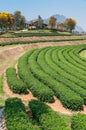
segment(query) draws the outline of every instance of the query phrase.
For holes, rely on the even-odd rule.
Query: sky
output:
[[[86,32],[86,0],[0,0],[0,12],[4,12],[4,11],[8,12],[13,13],[17,10],[21,11],[24,16],[25,14],[25,16],[27,20],[28,21],[29,21],[38,17],[39,14],[43,19],[48,18],[52,15],[57,14],[63,15],[67,17],[68,18],[72,18],[76,19],[79,26],[81,26]]]

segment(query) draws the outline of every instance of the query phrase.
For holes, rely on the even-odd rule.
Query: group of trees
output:
[[[1,12],[0,15],[0,29],[3,31],[12,30],[16,30],[21,29],[25,27],[26,21],[25,16],[22,15],[20,11],[16,11],[16,12],[13,13],[15,14],[11,14],[7,12]]]
[[[15,14],[11,14],[7,12],[1,12],[0,15],[0,30],[4,31],[11,30],[20,30],[25,28],[26,26],[26,20],[25,16],[22,15],[20,11],[16,11],[16,12],[13,13]],[[56,19],[56,18],[52,16],[52,18],[51,16],[48,22],[49,27],[50,25],[50,29],[53,29],[58,28],[58,25],[64,26],[68,32],[69,31],[72,32],[72,31],[75,27],[77,22],[76,21],[75,19],[70,18],[66,19],[66,21],[59,24],[58,24],[55,22],[59,19]],[[38,19],[37,28],[41,29],[44,28],[44,22],[41,16],[38,16]]]
[[[66,30],[72,32],[72,31],[75,27],[77,23],[75,19],[71,18],[70,18],[66,19],[66,20],[67,21],[59,23],[59,25],[60,25],[64,26]],[[51,29],[55,29],[55,27],[58,28],[58,24],[55,22],[58,20],[56,18],[52,16],[52,18],[51,16],[48,22],[49,25]],[[55,25],[57,24],[57,26]]]

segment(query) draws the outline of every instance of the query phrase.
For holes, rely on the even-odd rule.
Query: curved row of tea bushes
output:
[[[65,54],[68,54],[68,57],[67,57],[70,61],[71,65],[72,64],[79,69],[79,70],[82,74],[86,74],[83,72],[86,71],[86,69],[83,65],[79,64],[78,63],[75,59],[74,61],[74,55],[72,58],[71,51],[72,49],[73,51],[73,47],[71,50],[71,48],[67,50],[66,49]]]
[[[71,124],[72,130],[86,130],[86,115],[84,114],[77,114],[73,116],[72,119]]]
[[[83,66],[84,68],[85,69],[86,69],[86,65],[84,61],[85,60],[82,60],[79,54],[79,51],[82,50],[84,49],[82,48],[86,49],[84,47],[80,48],[81,47],[76,47],[78,48],[73,48],[75,49],[71,50],[70,54],[72,54],[73,59],[79,64]]]
[[[62,62],[65,62],[63,63],[69,67],[69,68],[74,69],[72,70],[76,72],[76,74],[82,74],[81,76],[84,78],[83,73],[85,74],[85,73],[81,68],[81,70],[77,67],[70,61],[71,59],[66,52],[67,49],[68,51],[68,48],[64,47],[66,48],[62,48],[58,53],[58,57],[59,56]],[[73,59],[73,61],[74,61],[74,60]],[[74,74],[75,74],[75,73],[74,72]],[[76,76],[77,76],[78,75],[76,75]]]
[[[59,50],[54,50],[56,51],[53,51],[52,55],[52,59],[55,64],[58,65],[59,63],[59,67],[64,70],[64,71],[70,75],[69,77],[68,75],[68,79],[70,77],[71,80],[72,78],[73,82],[74,82],[78,85],[82,84],[80,85],[84,87],[82,88],[86,88],[85,83],[86,85],[85,81],[86,83],[86,77],[85,79],[84,75],[82,75],[77,71],[73,68],[72,67],[71,63],[70,65],[69,65],[65,58],[65,56],[64,58],[62,52],[61,54],[62,50],[58,51]],[[57,56],[58,53],[58,58]],[[60,61],[59,62],[59,60],[60,60]]]
[[[61,52],[62,51],[58,51],[58,55],[60,59],[60,63],[59,61],[60,68],[63,68],[61,69],[66,70],[64,71],[70,74],[70,78],[72,75],[73,80],[77,85],[81,85],[82,87],[86,89],[86,85],[84,84],[86,84],[86,80],[85,76],[80,73],[79,70],[77,72],[77,67],[67,61],[66,58],[67,56],[66,55],[69,55],[67,54],[66,53],[65,57],[64,56]],[[54,62],[55,62],[55,61],[54,60]],[[74,78],[73,79],[73,77],[74,77]],[[74,81],[74,79],[75,79],[75,80]]]
[[[74,83],[68,79],[67,78],[68,76],[70,79],[70,75],[66,74],[65,74],[65,71],[60,69],[57,64],[57,66],[54,66],[56,65],[52,62],[51,55],[52,49],[49,49],[49,52],[48,49],[46,53],[46,49],[43,51],[41,51],[37,59],[37,60],[39,64],[45,72],[46,73],[52,76],[52,78],[53,78],[67,86],[78,94],[80,94],[80,95],[84,100],[85,104],[86,102],[86,90],[85,90],[77,85],[77,84]],[[46,61],[45,63],[44,57],[45,56]],[[63,76],[62,74],[64,74],[64,77]],[[54,69],[55,67],[56,71]],[[66,75],[66,77],[65,76]]]
[[[43,101],[49,102],[53,102],[54,100],[54,96],[53,98],[54,94],[53,91],[47,86],[45,85],[33,76],[30,70],[30,68],[32,67],[28,66],[28,56],[29,58],[32,52],[33,54],[33,50],[31,51],[30,51],[21,57],[18,62],[18,67],[19,75],[22,79],[27,85],[30,90],[31,90],[32,94],[40,100]]]
[[[50,107],[39,101],[33,100],[29,102],[29,106],[32,112],[33,118],[37,120],[41,126],[43,130],[71,130],[64,120],[58,113],[53,111]]]
[[[79,67],[79,66],[68,54],[68,50],[70,49],[65,49],[67,50],[62,53],[66,60],[70,65],[72,65],[73,68],[76,68],[74,69],[83,75],[86,75],[85,71]]]
[[[6,71],[6,75],[8,84],[13,91],[14,93],[23,94],[27,94],[28,93],[26,84],[19,78],[17,77],[16,70],[15,68],[8,68]]]
[[[49,75],[42,70],[41,71],[41,67],[38,65],[36,59],[37,61],[37,54],[38,56],[40,50],[40,53],[42,49],[34,51],[30,57],[28,59],[31,71],[35,77],[48,86],[54,91],[55,96],[56,96],[60,99],[64,106],[70,109],[75,110],[79,110],[83,108],[83,100],[79,95],[74,92],[69,88],[65,85],[58,81],[57,81],[54,79]]]
[[[33,126],[30,121],[30,120],[25,111],[25,107],[21,100],[17,98],[10,98],[6,100],[5,105],[5,117],[7,130],[35,130],[35,128],[33,128]]]
[[[47,64],[49,64],[47,65],[53,69],[53,71],[54,71],[58,73],[58,76],[56,77],[57,81],[59,76],[60,81],[67,85],[69,87],[74,91],[79,94],[80,94],[81,98],[82,96],[85,102],[86,100],[86,90],[85,91],[86,88],[85,84],[86,84],[85,82],[81,81],[78,82],[81,84],[77,84],[76,80],[77,82],[78,78],[77,79],[73,76],[67,73],[66,70],[61,68],[61,66],[64,66],[61,64],[61,60],[60,62],[56,60],[58,59],[55,59],[55,57],[52,57],[52,52],[51,54],[52,50],[49,50],[46,55],[45,57],[46,61]],[[53,61],[53,59],[57,61],[57,63],[56,65]],[[85,89],[83,89],[84,87]]]

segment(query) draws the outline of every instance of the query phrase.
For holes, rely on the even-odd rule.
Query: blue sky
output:
[[[77,20],[79,26],[80,25],[86,32],[86,0],[0,0],[0,12],[7,11],[11,13],[13,13],[17,10],[20,10],[21,11],[23,15],[25,15],[27,20],[29,21],[29,20],[37,18],[38,15],[41,15],[43,19],[44,18],[47,18],[54,14],[58,14],[65,15],[67,17],[71,17]]]

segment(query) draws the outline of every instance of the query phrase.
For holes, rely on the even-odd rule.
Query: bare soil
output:
[[[29,37],[25,37],[11,38],[0,38],[0,43],[3,43],[1,44],[9,42],[7,43],[12,42],[27,41],[25,42],[30,41],[32,42],[33,41],[38,41],[51,40],[62,40],[66,39],[64,40],[69,39],[86,39],[86,35],[83,35],[79,36],[48,36],[44,37],[46,36],[38,37],[40,36],[36,37],[38,36]]]
[[[7,68],[12,66],[15,65],[16,62],[21,55],[22,55],[28,50],[36,48],[40,48],[48,46],[61,46],[66,45],[81,44],[86,44],[86,43],[85,39],[84,41],[77,41],[63,42],[55,43],[57,42],[43,43],[24,45],[18,45],[12,46],[0,47],[0,75],[5,74],[5,72]],[[36,99],[35,96],[34,98],[32,94],[29,90],[29,94],[25,95],[14,94],[9,88],[7,83],[5,78],[4,82],[4,86],[5,96],[4,94],[3,98],[6,99],[10,97],[17,97],[22,99],[22,100],[27,102],[31,100],[32,99]],[[72,114],[77,112],[74,112],[68,109],[64,108],[62,104],[59,99],[58,100],[55,96],[54,99],[55,97],[55,102],[53,103],[46,103],[55,111],[57,111],[64,114]],[[82,113],[86,114],[86,106],[84,106],[84,110],[79,113]]]

